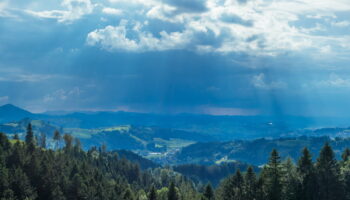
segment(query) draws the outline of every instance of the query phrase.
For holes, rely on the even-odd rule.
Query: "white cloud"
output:
[[[350,25],[350,21],[339,21],[337,22],[332,22],[332,25],[338,27],[346,27]]]
[[[57,79],[67,79],[71,77],[62,75],[54,74],[45,74],[29,73],[21,69],[17,68],[1,68],[1,65],[0,68],[0,82],[16,82],[23,83],[32,82],[32,83],[36,82],[40,82],[48,80]]]
[[[58,22],[62,22],[69,23],[75,20],[79,19],[83,16],[87,14],[89,14],[93,12],[94,6],[91,2],[90,0],[63,0],[61,4],[61,6],[66,9],[64,10],[50,10],[40,11],[26,10],[27,13],[36,16],[36,17],[45,18],[57,19]]]
[[[196,0],[191,2],[183,0],[118,0],[96,1],[96,5],[89,0],[63,0],[60,8],[48,10],[27,9],[26,12],[37,17],[57,19],[58,22],[69,23],[91,13],[97,14],[103,23],[115,22],[107,19],[113,15],[122,16],[130,22],[139,21],[143,23],[144,28],[139,28],[135,37],[128,36],[131,28],[123,26],[113,24],[95,30],[88,34],[87,40],[89,45],[97,45],[110,51],[115,50],[134,51],[158,51],[176,49],[183,49],[196,51],[201,53],[206,52],[216,52],[225,54],[235,52],[257,55],[268,55],[273,56],[288,52],[299,52],[305,50],[311,51],[316,54],[322,53],[325,47],[332,51],[350,50],[350,46],[345,44],[350,43],[350,39],[345,34],[326,34],[333,26],[342,27],[350,26],[350,21],[338,21],[338,12],[350,12],[350,5],[348,0],[301,0],[297,1],[283,0],[276,1],[250,0],[244,3],[236,0]],[[159,19],[170,26],[162,25],[163,31],[157,27],[155,32],[154,23],[145,24],[141,21],[151,21]],[[305,18],[314,19],[315,23],[307,26],[300,25]],[[0,16],[4,7],[5,3],[0,3]],[[168,27],[174,26],[181,27],[177,30]],[[95,9],[97,7],[102,9]]]
[[[8,74],[5,76],[0,77],[0,83],[1,81],[6,82],[39,82],[50,79],[55,77],[53,75],[37,74]]]
[[[326,13],[321,14],[323,15],[319,14],[306,15],[307,18],[314,19],[320,19],[328,17],[336,19],[334,18],[337,18],[336,15],[328,13],[328,14]]]
[[[7,9],[8,3],[7,1],[2,1],[4,2],[0,2],[0,17],[5,17],[12,16],[8,13]]]
[[[65,101],[70,99],[73,98],[79,97],[82,91],[81,91],[79,87],[75,87],[69,90],[60,89],[50,94],[45,95],[42,102],[47,103],[59,101]]]
[[[316,81],[312,82],[311,86],[314,87],[323,88],[327,87],[328,88],[350,88],[350,79],[347,79],[343,78],[336,74],[332,73],[329,77],[330,78],[326,80]]]
[[[168,33],[164,31],[159,33],[160,37],[159,38],[155,37],[152,33],[146,31],[142,31],[142,26],[140,23],[136,23],[133,27],[129,28],[127,27],[128,23],[126,20],[122,20],[118,26],[108,26],[102,29],[99,29],[89,33],[87,37],[87,44],[91,46],[98,45],[105,49],[110,51],[117,50],[122,50],[138,52],[147,51],[158,51],[176,49],[181,49],[185,47],[190,43],[191,33],[187,32],[176,32]],[[130,31],[138,35],[136,38],[130,38],[127,36]]]
[[[253,86],[260,89],[268,89],[266,90],[275,89],[283,89],[287,87],[287,84],[285,82],[279,81],[275,81],[267,82],[265,76],[265,74],[261,73],[260,74],[253,76],[252,81]]]
[[[344,0],[331,1],[326,0],[280,1],[269,1],[257,0],[241,3],[235,0],[207,0],[203,4],[208,9],[203,9],[199,12],[191,12],[190,8],[182,9],[189,12],[179,12],[180,6],[197,6],[181,2],[163,1],[157,0],[147,1],[137,0],[130,2],[123,0],[109,0],[116,5],[123,5],[127,11],[136,15],[140,14],[145,15],[147,20],[158,20],[185,27],[177,31],[164,29],[161,33],[156,33],[139,29],[136,38],[128,36],[130,29],[125,26],[107,26],[102,29],[98,29],[88,34],[87,41],[88,45],[98,45],[107,50],[144,51],[179,49],[193,50],[199,52],[217,52],[221,53],[242,52],[257,55],[276,55],[282,52],[308,50],[313,49],[316,54],[326,49],[332,51],[340,47],[345,48],[344,43],[350,42],[348,38],[342,35],[334,36],[320,36],[316,34],[321,31],[326,32],[329,27],[316,22],[312,28],[292,25],[303,17],[320,19],[327,17],[336,18],[336,12],[345,11],[350,11],[350,5]],[[141,6],[131,10],[125,5],[137,5]],[[337,26],[345,26],[346,22],[338,22]]]
[[[108,0],[109,2],[114,3],[130,4],[133,4],[147,6],[152,6],[157,4],[160,2],[157,0],[131,0],[133,1],[127,0]]]
[[[123,49],[129,51],[135,51],[139,48],[137,42],[126,37],[127,30],[125,26],[122,25],[114,27],[115,26],[108,26],[103,29],[99,29],[89,33],[87,39],[87,44],[92,46],[95,45],[100,44],[103,48],[108,50],[117,49]]]
[[[173,22],[177,23],[179,20],[173,17],[174,13],[176,10],[176,8],[171,6],[165,5],[159,5],[151,8],[146,14],[147,17],[153,19],[158,19],[164,21]]]
[[[0,2],[0,18],[10,18],[20,20],[20,18],[17,14],[16,12],[15,14],[16,9],[13,9],[11,6],[11,4],[12,2],[8,0],[4,0]]]
[[[0,2],[0,13],[4,11],[7,6],[7,1],[2,1],[4,2]]]
[[[102,12],[107,14],[114,15],[121,15],[123,14],[123,10],[114,8],[106,7],[104,8],[103,8]]]

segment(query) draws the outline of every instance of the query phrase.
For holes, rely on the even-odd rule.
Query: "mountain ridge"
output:
[[[0,122],[7,122],[15,120],[17,120],[34,116],[34,114],[28,111],[16,106],[12,104],[6,104],[1,106],[0,107]]]

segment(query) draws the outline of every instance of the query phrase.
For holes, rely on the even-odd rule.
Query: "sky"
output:
[[[350,105],[350,0],[342,0],[157,0],[1,0],[0,5],[0,104],[12,103],[34,112],[41,112],[51,110],[98,110],[163,113],[187,113],[221,115],[287,115],[310,116],[350,116],[348,109]]]

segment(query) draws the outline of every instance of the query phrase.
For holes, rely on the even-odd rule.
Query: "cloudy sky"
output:
[[[350,116],[350,34],[350,0],[154,0],[1,0],[0,5],[0,104],[12,103],[35,112],[50,110],[120,110],[138,112],[177,113],[200,113],[220,115],[262,115]]]

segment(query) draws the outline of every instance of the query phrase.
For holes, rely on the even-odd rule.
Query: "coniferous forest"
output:
[[[243,171],[238,170],[233,174],[221,180],[218,186],[214,188],[210,183],[195,183],[186,177],[168,167],[141,170],[139,165],[120,157],[116,152],[108,152],[105,146],[91,148],[87,151],[82,150],[80,141],[67,134],[62,136],[58,131],[54,133],[55,148],[51,149],[46,148],[46,138],[44,134],[39,137],[35,136],[29,123],[24,141],[19,140],[17,136],[10,139],[4,133],[0,133],[0,199],[7,200],[37,199],[42,200],[89,199],[141,200],[263,200],[345,200],[350,199],[350,149],[345,149],[342,155],[342,160],[337,161],[330,145],[326,143],[319,153],[318,158],[314,159],[307,148],[303,148],[299,160],[295,161],[288,159],[282,161],[277,150],[271,152],[268,163],[262,167],[257,174],[252,166]]]

